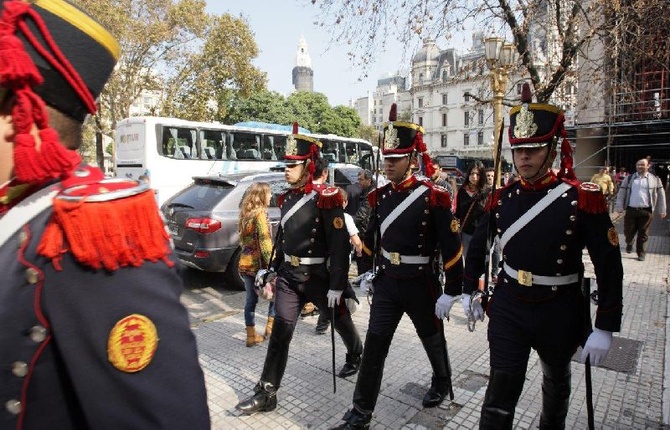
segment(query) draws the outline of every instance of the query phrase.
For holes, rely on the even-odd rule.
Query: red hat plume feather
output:
[[[531,103],[532,101],[532,95],[531,91],[530,86],[526,81],[522,86],[521,97],[521,102],[524,103]]]
[[[396,103],[393,103],[390,109],[389,116],[389,121],[396,121],[397,119],[397,107]]]
[[[292,134],[298,134],[298,124],[297,122],[293,122],[292,129]]]

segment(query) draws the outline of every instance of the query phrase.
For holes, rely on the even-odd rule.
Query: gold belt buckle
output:
[[[522,270],[518,270],[517,275],[517,279],[519,284],[525,286],[532,286],[532,272],[530,272]]]
[[[290,256],[290,264],[295,267],[299,266],[300,264],[300,258],[296,256]]]
[[[401,263],[401,258],[399,253],[395,252],[391,252],[390,255],[390,261],[392,265],[400,265]]]

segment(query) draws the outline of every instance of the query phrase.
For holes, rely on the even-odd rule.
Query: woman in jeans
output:
[[[242,201],[239,220],[240,243],[242,250],[239,262],[239,272],[244,282],[246,293],[246,299],[244,311],[246,330],[246,344],[249,348],[261,342],[271,334],[275,314],[273,301],[269,302],[267,323],[264,336],[257,333],[255,329],[255,312],[258,301],[258,296],[254,289],[255,276],[259,269],[267,269],[272,249],[272,241],[267,212],[271,197],[270,184],[263,182],[251,184]]]

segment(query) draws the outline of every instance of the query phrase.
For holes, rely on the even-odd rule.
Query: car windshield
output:
[[[231,184],[217,182],[197,181],[188,187],[182,192],[175,196],[170,203],[172,205],[182,205],[191,207],[197,211],[206,211],[211,209],[236,188]]]

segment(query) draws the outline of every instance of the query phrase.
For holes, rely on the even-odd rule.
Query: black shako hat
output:
[[[99,23],[80,9],[65,0],[33,0],[30,7],[41,19],[43,23],[39,23],[28,13],[20,16],[14,34],[23,44],[25,51],[32,60],[44,80],[41,84],[34,86],[34,91],[50,106],[82,122],[86,115],[95,111],[95,102],[112,72],[120,56],[120,47],[116,39]],[[54,47],[66,58],[81,79],[86,88],[75,88],[77,85],[68,74],[56,69],[48,57],[55,57]],[[8,17],[16,1],[0,0],[0,13],[4,17]],[[43,28],[44,26],[53,40],[53,45],[44,37]],[[89,91],[93,101],[85,101],[81,94]],[[6,49],[2,46],[4,38],[0,37],[0,49]]]
[[[293,165],[302,163],[309,159],[313,160],[319,157],[319,151],[322,145],[322,143],[315,138],[298,133],[298,123],[294,121],[292,134],[288,136],[286,150],[284,156],[284,163],[287,165]]]
[[[514,107],[510,110],[509,140],[512,149],[519,148],[533,148],[542,147],[556,142],[556,138],[562,134],[564,118],[561,110],[557,107],[552,105],[540,103],[532,103],[532,98],[529,83],[524,83],[522,89],[521,100],[522,104]]]
[[[394,102],[391,107],[389,115],[389,121],[384,127],[384,134],[382,151],[383,157],[395,158],[409,155],[415,150],[423,153],[419,147],[423,142],[422,137],[424,130],[422,126],[411,122],[397,121],[397,106]]]

